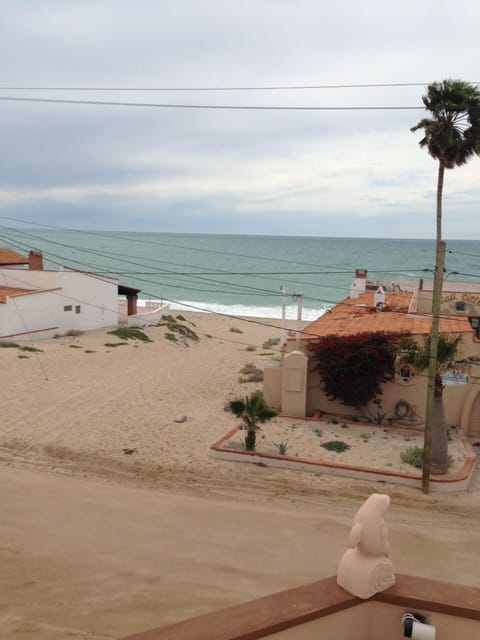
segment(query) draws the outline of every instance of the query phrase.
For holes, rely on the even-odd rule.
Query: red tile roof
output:
[[[9,296],[20,295],[27,294],[32,292],[32,290],[23,289],[7,287],[0,287],[0,303],[6,303],[6,298]]]
[[[24,256],[10,249],[6,248],[0,248],[0,265],[6,265],[29,264],[29,258]]]
[[[341,302],[304,328],[302,338],[307,340],[328,335],[352,335],[365,332],[407,332],[418,335],[431,333],[432,316],[407,313],[412,293],[396,292],[385,292],[385,309],[381,313],[375,310],[373,304],[373,291],[368,291],[357,298],[348,298]],[[463,333],[472,331],[468,318],[464,316],[453,316],[440,318],[440,333]]]

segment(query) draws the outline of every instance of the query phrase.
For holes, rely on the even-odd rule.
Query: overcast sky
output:
[[[437,164],[417,143],[421,136],[408,130],[425,114],[422,110],[317,111],[217,110],[0,102],[0,216],[75,229],[149,230],[153,231],[379,237],[434,238]],[[39,91],[1,88],[0,95],[112,101],[212,105],[350,106],[395,106],[422,107],[421,97],[427,83],[455,77],[470,82],[480,81],[479,0],[395,0],[338,0],[241,0],[2,0],[0,6],[0,86],[5,87],[234,87],[419,83],[423,86],[260,91]],[[446,173],[443,231],[446,238],[480,239],[480,158],[473,158],[467,166]],[[16,226],[11,220],[0,219],[0,224]]]

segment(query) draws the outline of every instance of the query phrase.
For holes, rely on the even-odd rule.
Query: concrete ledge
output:
[[[393,472],[374,468],[337,464],[319,460],[311,460],[302,458],[232,449],[223,445],[240,430],[236,427],[211,446],[210,451],[212,457],[228,461],[247,462],[300,471],[305,471],[350,477],[365,480],[387,482],[420,488],[422,484],[422,477],[420,472],[416,473]],[[476,455],[471,445],[463,434],[459,432],[458,436],[462,442],[468,456],[462,468],[456,475],[447,477],[432,475],[430,481],[430,490],[436,492],[450,492],[465,491],[468,487],[475,468]]]

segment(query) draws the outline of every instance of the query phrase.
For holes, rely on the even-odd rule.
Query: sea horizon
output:
[[[345,237],[181,232],[100,231],[24,228],[20,230],[10,230],[1,232],[1,244],[25,254],[32,248],[43,250],[45,268],[55,269],[64,266],[118,278],[121,284],[140,289],[139,299],[161,299],[170,303],[172,309],[186,309],[231,315],[281,318],[282,286],[286,289],[287,319],[297,318],[297,295],[303,294],[302,319],[313,320],[347,296],[357,268],[367,269],[370,277],[407,278],[432,278],[435,259],[435,240],[431,239]],[[450,280],[478,281],[480,277],[480,240],[447,240],[446,277]]]

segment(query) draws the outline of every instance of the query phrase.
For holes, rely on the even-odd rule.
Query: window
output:
[[[464,312],[466,307],[465,302],[461,301],[457,301],[455,304],[455,310],[459,312]]]
[[[475,337],[476,339],[480,339],[480,317],[469,317],[469,321],[471,326],[475,333]]]
[[[72,311],[72,305],[68,305],[64,306],[64,312],[71,311]]]
[[[397,382],[401,383],[406,384],[412,383],[415,377],[415,371],[412,366],[407,364],[403,364],[397,368],[396,372],[396,376]]]
[[[75,310],[76,314],[80,314],[81,312],[81,307],[80,305],[76,305]]]
[[[463,372],[457,372],[449,370],[442,374],[442,381],[444,385],[448,385],[467,384],[468,382],[468,375]]]

